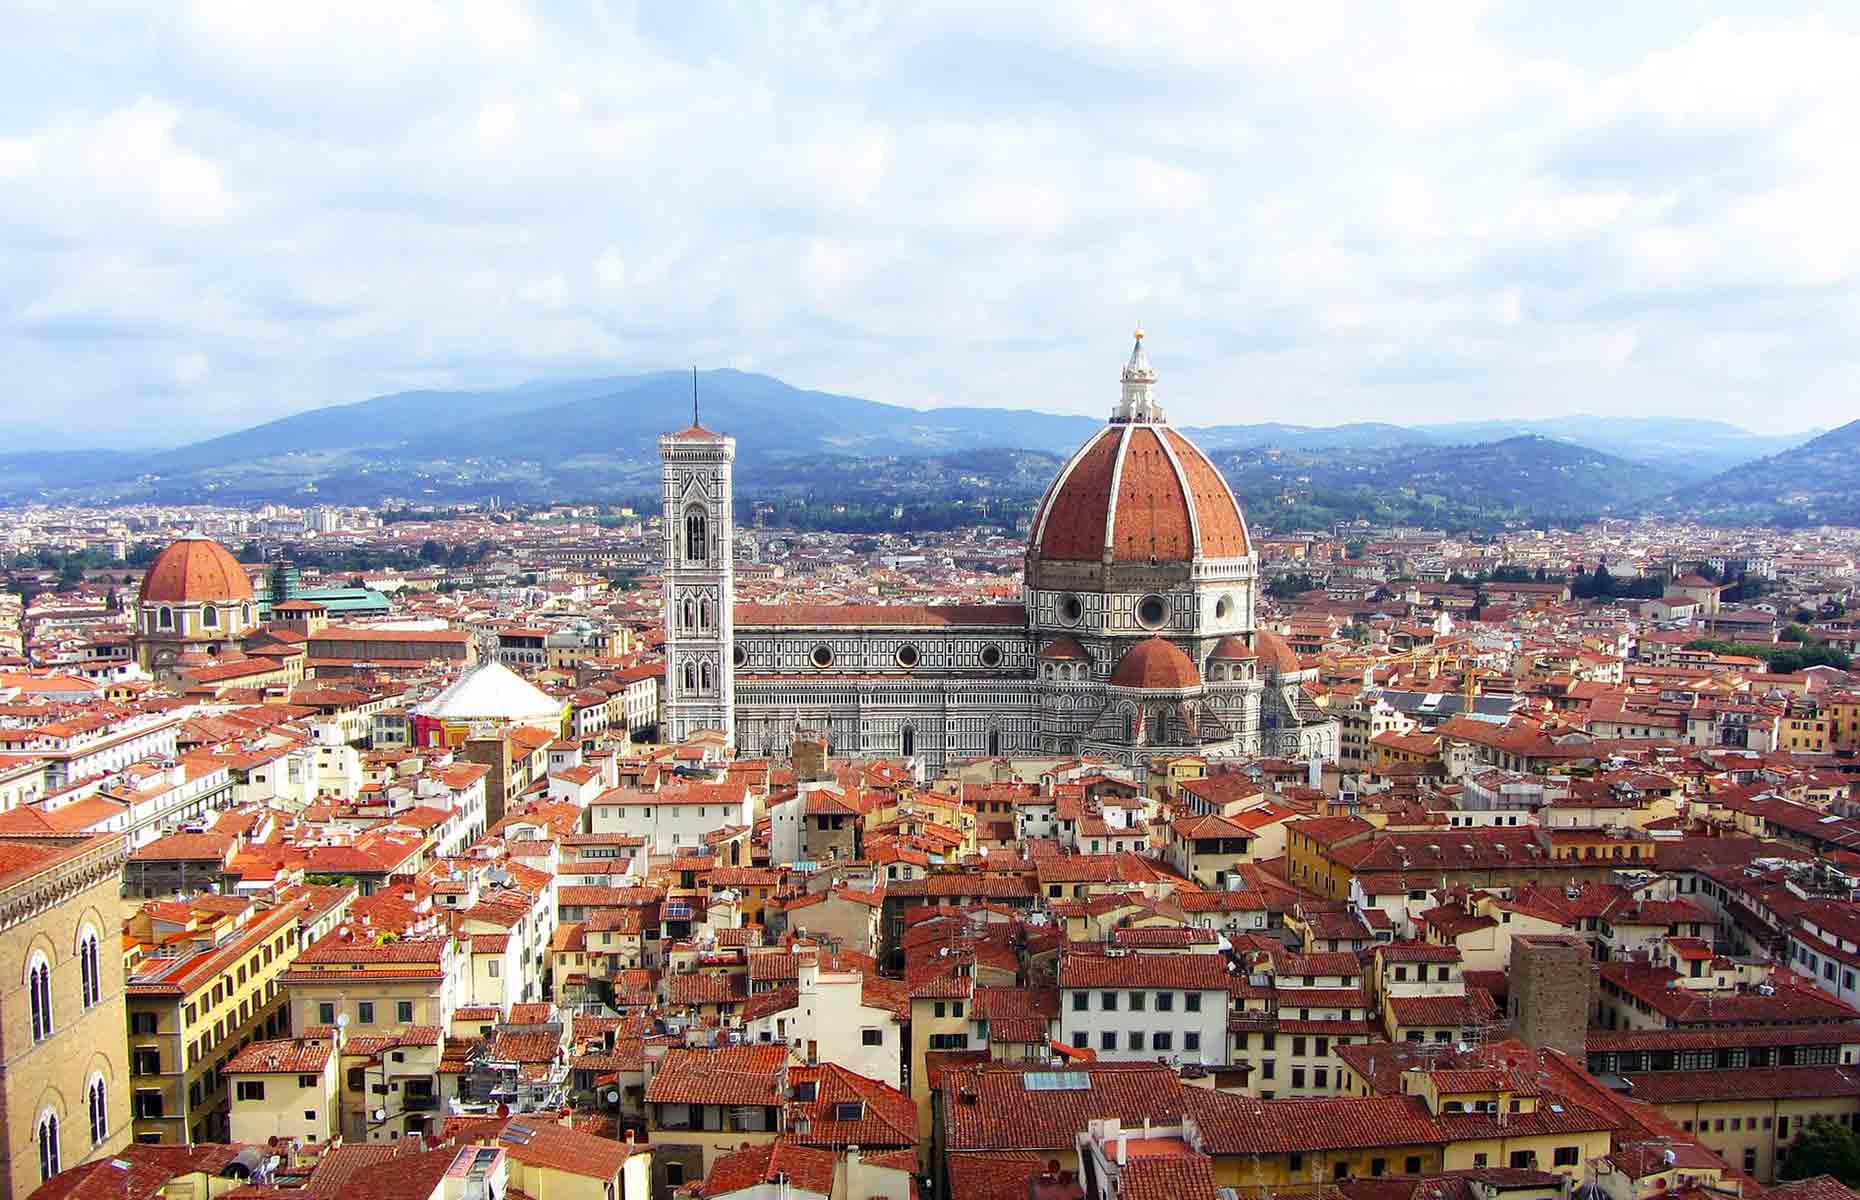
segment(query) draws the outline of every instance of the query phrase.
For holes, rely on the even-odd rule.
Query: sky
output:
[[[1860,137],[1860,7],[1680,2],[1332,4],[1062,2],[523,4],[500,0],[0,2],[0,441],[62,434],[70,445],[166,444],[386,392],[703,365],[768,372],[794,384],[914,406],[976,405],[1097,414],[1110,410],[1132,329],[1141,324],[1171,418],[1185,423],[1439,421],[1593,413],[1714,417],[1766,432],[1835,426],[1860,412]]]

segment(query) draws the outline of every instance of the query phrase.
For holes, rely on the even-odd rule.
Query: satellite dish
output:
[[[373,1112],[374,1120],[379,1121],[384,1120],[386,1115],[384,1108],[377,1107]]]
[[[610,1089],[606,1092],[605,1097],[609,1103],[617,1103],[619,1100],[619,1092],[614,1089]]]

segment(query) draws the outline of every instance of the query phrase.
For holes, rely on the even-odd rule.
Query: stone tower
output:
[[[665,608],[665,741],[681,741],[702,730],[719,730],[734,744],[735,726],[732,604],[734,595],[732,475],[735,439],[707,430],[696,422],[695,403],[692,427],[660,437],[664,492],[663,497]]]
[[[1585,1040],[1589,1022],[1595,968],[1587,944],[1577,935],[1533,934],[1513,937],[1507,1013],[1516,1037],[1533,1048],[1554,1048],[1570,1055],[1580,1063],[1585,1061]]]

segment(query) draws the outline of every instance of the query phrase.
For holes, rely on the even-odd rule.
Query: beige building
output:
[[[0,1178],[0,1200],[22,1198],[58,1171],[112,1155],[130,1140],[128,1073],[123,1035],[125,1021],[123,963],[117,938],[121,920],[119,892],[125,845],[121,835],[65,836],[0,837],[0,1028],[0,1104],[4,1105],[8,1154],[6,1172]]]
[[[231,1141],[243,1143],[265,1143],[274,1138],[282,1140],[325,1141],[338,1131],[338,1059],[332,1038],[287,1038],[253,1043],[237,1054],[225,1068],[233,1098],[231,1113]]]

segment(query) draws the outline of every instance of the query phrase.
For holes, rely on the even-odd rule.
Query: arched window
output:
[[[701,666],[702,689],[708,695],[713,689],[712,667],[710,663],[706,661]]]
[[[60,1172],[59,1120],[55,1112],[48,1110],[41,1116],[37,1129],[39,1145],[39,1158],[42,1180],[48,1180]]]
[[[172,629],[174,625],[174,614],[171,608],[164,606],[157,611],[157,624],[159,629]]]
[[[695,606],[692,600],[686,599],[682,606],[682,619],[685,630],[690,630],[696,628],[696,613]]]
[[[685,558],[691,562],[703,562],[707,560],[708,538],[706,513],[699,509],[693,509],[687,512],[685,519]]]
[[[203,606],[202,615],[202,622],[205,627],[216,627],[220,624],[218,610],[211,605]]]
[[[42,952],[35,952],[29,962],[27,977],[31,1013],[32,1035],[35,1042],[41,1041],[50,1036],[54,1031],[50,982],[50,965]]]
[[[93,1075],[87,1089],[87,1097],[89,1120],[89,1130],[93,1146],[101,1144],[106,1138],[108,1133],[107,1100],[106,1086],[101,1075]]]
[[[908,725],[903,727],[901,734],[901,752],[904,757],[912,757],[915,752],[915,734],[914,727]]]
[[[1127,744],[1136,741],[1136,717],[1134,709],[1126,708],[1123,714],[1123,728],[1121,740]]]
[[[97,1004],[101,998],[101,981],[99,947],[99,940],[95,930],[87,926],[81,931],[77,949],[80,966],[82,1006],[87,1009]]]
[[[695,672],[694,665],[690,663],[686,663],[683,670],[684,684],[684,688],[687,693],[694,692],[696,685],[695,681],[696,677]]]
[[[711,605],[708,600],[702,600],[699,605],[699,620],[698,629],[703,630],[709,630],[713,626]]]
[[[252,614],[252,607],[249,601],[242,605],[241,614],[241,620],[243,624],[250,625],[253,619]]]
[[[1002,741],[1000,730],[990,730],[987,739],[987,754],[991,757],[1000,757]]]

